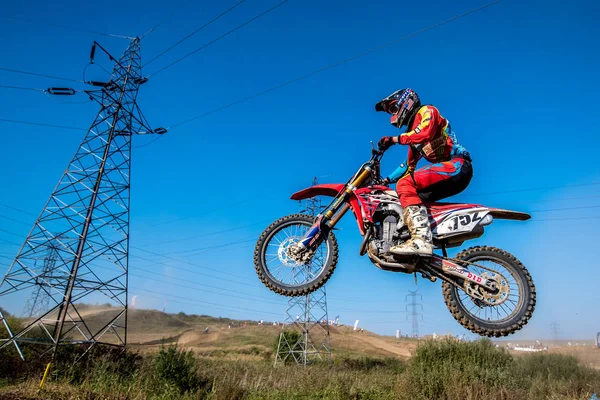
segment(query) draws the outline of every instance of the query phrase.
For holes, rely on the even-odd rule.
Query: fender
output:
[[[344,190],[345,185],[341,184],[319,184],[307,188],[292,194],[291,199],[294,200],[302,200],[313,197],[318,196],[323,196],[334,197]]]
[[[336,197],[339,194],[345,190],[345,184],[319,184],[307,188],[292,194],[291,199],[294,200],[302,200],[318,196]],[[358,200],[354,192],[350,192],[348,203],[353,213],[358,225],[361,235],[365,235],[365,227],[362,218],[362,214]]]
[[[519,212],[510,210],[494,208],[490,208],[490,213],[494,218],[511,220],[526,221],[530,219],[531,215],[523,212]]]

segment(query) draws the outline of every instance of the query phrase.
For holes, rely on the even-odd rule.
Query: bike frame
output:
[[[323,235],[323,233],[327,234],[335,226],[348,210],[352,209],[354,215],[357,221],[361,235],[365,235],[365,227],[362,218],[362,214],[359,202],[354,191],[369,182],[373,172],[379,175],[379,163],[382,156],[383,152],[373,149],[371,159],[360,167],[357,173],[344,185],[340,184],[318,185],[293,194],[291,198],[295,201],[320,195],[335,197],[324,212],[319,214],[314,224],[304,238],[299,244],[300,247],[308,247],[320,239]],[[386,186],[380,186],[384,189],[388,189]]]

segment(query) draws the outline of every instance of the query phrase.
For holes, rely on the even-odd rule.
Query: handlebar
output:
[[[372,150],[372,156],[368,163],[374,167],[372,177],[374,183],[379,184],[382,180],[380,174],[380,168],[379,163],[381,159],[385,152],[385,150],[376,149],[374,144],[371,140]]]
[[[372,160],[374,160],[376,156],[381,156],[378,158],[381,158],[385,152],[385,150],[378,149],[378,148],[376,149],[374,144],[373,141],[370,141],[372,148]]]

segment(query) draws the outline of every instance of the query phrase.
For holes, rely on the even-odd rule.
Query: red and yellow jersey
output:
[[[465,149],[459,144],[455,134],[452,132],[449,121],[441,116],[439,111],[435,106],[427,105],[420,108],[415,117],[410,130],[398,137],[401,144],[409,145],[408,158],[407,163],[410,171],[414,171],[421,156],[425,158],[428,162],[437,163],[447,161],[458,155],[468,155]]]

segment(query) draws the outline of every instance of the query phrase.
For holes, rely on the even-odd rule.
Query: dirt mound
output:
[[[243,322],[205,316],[197,316],[168,314],[155,310],[129,310],[129,343],[137,348],[151,351],[166,343],[176,343],[187,349],[210,356],[221,357],[245,355],[253,357],[258,348],[262,351],[271,351],[282,330],[282,326],[263,325],[250,321],[244,326]],[[398,340],[393,337],[381,336],[368,331],[354,331],[351,326],[330,326],[330,342],[334,350],[352,356],[367,356],[409,358],[416,347],[417,341],[404,339]],[[103,309],[95,315],[100,316],[111,311]],[[316,328],[315,334],[322,331]],[[294,329],[292,325],[285,329]]]
[[[168,314],[155,310],[129,310],[128,319],[128,327],[132,333],[138,332],[161,332],[167,330],[179,329],[183,330],[191,326],[173,314]]]

